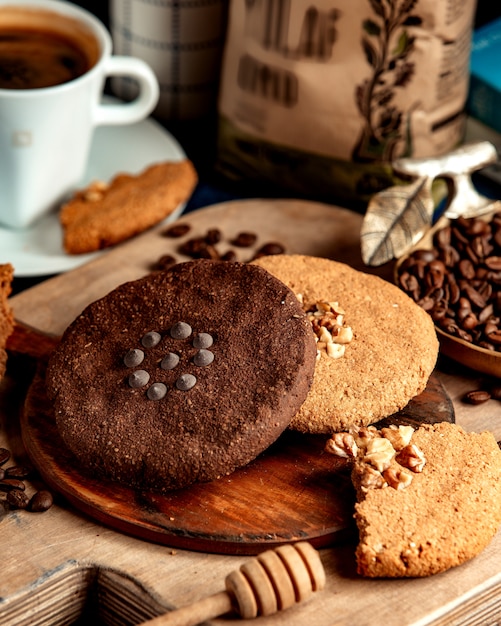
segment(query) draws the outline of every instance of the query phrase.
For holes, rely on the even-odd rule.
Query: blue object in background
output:
[[[470,65],[471,73],[469,94],[466,107],[468,114],[497,131],[501,133],[501,17],[482,26],[474,31],[472,45]]]

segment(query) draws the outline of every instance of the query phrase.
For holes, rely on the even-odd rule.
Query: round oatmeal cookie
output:
[[[46,383],[49,398],[53,401],[57,426],[64,442],[86,469],[135,488],[165,491],[216,478],[250,462],[282,433],[304,400],[312,383],[316,354],[315,341],[311,326],[293,292],[261,267],[239,263],[199,260],[183,263],[123,285],[87,307],[68,328],[48,364]]]
[[[358,574],[370,577],[420,577],[439,573],[475,557],[489,544],[501,525],[501,452],[491,432],[469,433],[456,425],[445,422],[421,427],[411,436],[410,447],[396,453],[389,470],[381,467],[383,483],[377,483],[374,452],[363,460],[356,461],[351,475],[357,491],[357,500],[355,517],[360,536],[356,552]],[[419,457],[422,463],[413,469],[412,459]],[[401,482],[401,472],[410,477],[409,481]],[[395,471],[396,461],[400,463],[399,472]]]
[[[301,300],[305,311],[309,311],[318,338],[318,355],[313,384],[306,400],[291,423],[291,428],[308,433],[327,433],[344,430],[350,427],[371,424],[400,410],[415,396],[423,391],[434,368],[438,354],[438,342],[432,319],[400,289],[376,276],[357,271],[344,264],[327,259],[298,255],[266,256],[253,262],[267,270],[290,287]]]

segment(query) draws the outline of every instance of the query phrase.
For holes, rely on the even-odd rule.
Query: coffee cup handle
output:
[[[147,117],[153,110],[159,100],[159,89],[158,82],[154,73],[144,61],[133,57],[119,56],[111,56],[107,61],[105,68],[106,77],[117,76],[126,76],[137,80],[139,88],[138,96],[131,102],[115,104],[97,104],[94,115],[94,122],[95,126],[104,125],[118,125],[135,123]]]

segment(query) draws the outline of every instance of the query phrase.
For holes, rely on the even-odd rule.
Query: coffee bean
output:
[[[417,301],[420,307],[424,309],[425,311],[429,312],[433,309],[435,305],[435,302],[432,297],[426,296],[420,300]]]
[[[178,250],[180,253],[195,259],[211,259],[215,260],[219,258],[219,254],[214,246],[206,242],[204,238],[199,237],[188,240],[179,246]]]
[[[475,276],[475,268],[473,264],[470,259],[463,259],[458,263],[458,268],[461,275],[468,280],[472,280]]]
[[[28,467],[24,466],[12,466],[5,469],[5,477],[12,478],[20,479],[21,480],[27,478],[32,473],[32,469]]]
[[[460,286],[464,294],[468,297],[472,304],[481,309],[485,308],[487,304],[485,299],[477,289],[471,284],[464,281],[460,281]]]
[[[427,272],[424,278],[426,286],[431,290],[441,289],[443,286],[445,277],[445,273],[437,269],[433,269],[430,264]]]
[[[477,327],[479,322],[478,321],[477,317],[474,313],[470,312],[462,319],[461,324],[461,328],[467,331],[473,329]]]
[[[484,262],[487,267],[488,268],[495,271],[500,271],[501,269],[501,257],[499,256],[491,256],[487,258],[486,258]]]
[[[237,255],[233,250],[229,250],[223,254],[220,258],[222,261],[226,261],[233,262],[237,261]]]
[[[497,329],[496,331],[489,334],[488,337],[489,342],[495,345],[496,346],[501,346],[501,329]]]
[[[451,246],[449,246],[443,250],[441,254],[447,267],[452,268],[460,261],[461,257],[459,250]]]
[[[174,256],[167,254],[163,255],[158,259],[153,268],[155,270],[164,270],[169,268],[176,264],[176,260]]]
[[[35,512],[45,512],[52,506],[53,502],[53,496],[49,491],[45,490],[40,490],[34,494],[29,502],[29,507],[30,511]]]
[[[491,395],[488,391],[482,390],[474,390],[465,394],[464,399],[467,402],[474,405],[478,405],[488,401],[491,397]]]
[[[222,234],[220,230],[216,228],[213,228],[208,230],[205,236],[205,242],[210,245],[214,245],[220,242],[222,238]]]
[[[29,499],[27,495],[23,490],[18,489],[14,489],[7,494],[6,500],[11,507],[21,509],[26,509],[29,503]]]
[[[13,478],[5,478],[2,480],[0,480],[0,491],[7,492],[11,491],[15,489],[24,491],[25,487],[24,483],[20,480]]]
[[[408,272],[403,272],[400,276],[399,282],[402,289],[409,293],[415,293],[415,292],[419,293],[420,284],[418,278],[414,275],[413,275]]]
[[[498,229],[493,238],[496,245],[501,247],[501,229]]]
[[[460,288],[453,275],[449,273],[448,278],[448,283],[449,303],[452,305],[457,304],[459,301],[461,296],[461,292]]]
[[[218,260],[220,255],[216,248],[213,245],[207,244],[199,250],[198,258],[203,259]]]
[[[252,232],[240,232],[232,241],[231,239],[231,244],[237,247],[249,247],[255,244],[257,240],[257,235]]]
[[[9,450],[8,450],[4,448],[0,448],[0,465],[4,465],[10,458],[11,455]]]
[[[478,320],[480,324],[484,324],[488,322],[490,318],[494,315],[494,307],[492,303],[491,303],[479,312]]]
[[[451,230],[450,226],[440,229],[436,234],[436,241],[438,245],[442,250],[450,246],[451,240]]]
[[[193,258],[199,258],[200,251],[207,245],[202,237],[198,237],[189,239],[179,246],[178,251],[182,254],[184,254]]]
[[[191,228],[189,224],[183,223],[178,223],[180,224],[175,224],[169,227],[163,231],[163,235],[167,237],[174,238],[179,238],[185,235],[189,232]]]
[[[276,242],[270,242],[265,244],[257,250],[257,255],[263,255],[263,256],[284,254],[285,250],[284,246],[280,243]]]

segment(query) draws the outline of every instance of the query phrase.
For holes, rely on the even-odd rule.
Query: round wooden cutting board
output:
[[[307,436],[287,431],[267,451],[246,467],[218,480],[162,495],[134,490],[85,475],[63,444],[57,432],[50,404],[45,396],[43,366],[51,342],[44,343],[45,333],[60,334],[85,305],[100,297],[122,282],[143,276],[161,255],[170,254],[180,261],[179,245],[189,237],[202,236],[211,228],[220,228],[224,236],[218,247],[223,253],[240,231],[251,231],[259,235],[256,247],[270,241],[281,241],[287,252],[323,256],[346,262],[362,270],[359,245],[360,215],[315,202],[252,200],[222,204],[182,216],[178,221],[191,225],[190,233],[182,240],[167,238],[160,228],[115,249],[86,266],[46,282],[43,291],[17,296],[15,313],[21,312],[21,320],[44,332],[16,333],[10,341],[11,349],[37,357],[40,369],[30,388],[21,422],[23,440],[31,460],[49,486],[61,494],[80,511],[117,530],[150,541],[187,549],[226,554],[256,554],[269,547],[298,540],[308,540],[318,548],[346,538],[355,530],[353,519],[354,494],[347,464],[323,451],[327,436]],[[454,407],[436,375],[432,375],[424,392],[412,400],[405,409],[391,418],[392,423],[409,423],[415,426],[436,421],[454,421]],[[239,249],[239,260],[247,260],[255,250]]]
[[[47,484],[80,510],[112,528],[144,539],[177,547],[214,553],[253,554],[282,543],[307,540],[317,547],[322,547],[343,539],[354,529],[352,521],[354,498],[348,464],[323,451],[327,436],[307,436],[287,430],[275,444],[248,466],[216,481],[197,485],[165,495],[140,491],[88,476],[78,465],[59,437],[50,404],[45,394],[43,368],[43,363],[29,390],[21,423],[23,441],[30,458]],[[405,409],[385,421],[393,423],[403,423],[415,426],[438,421],[454,421],[454,411],[450,400],[437,378],[432,376],[424,392],[412,400]]]

